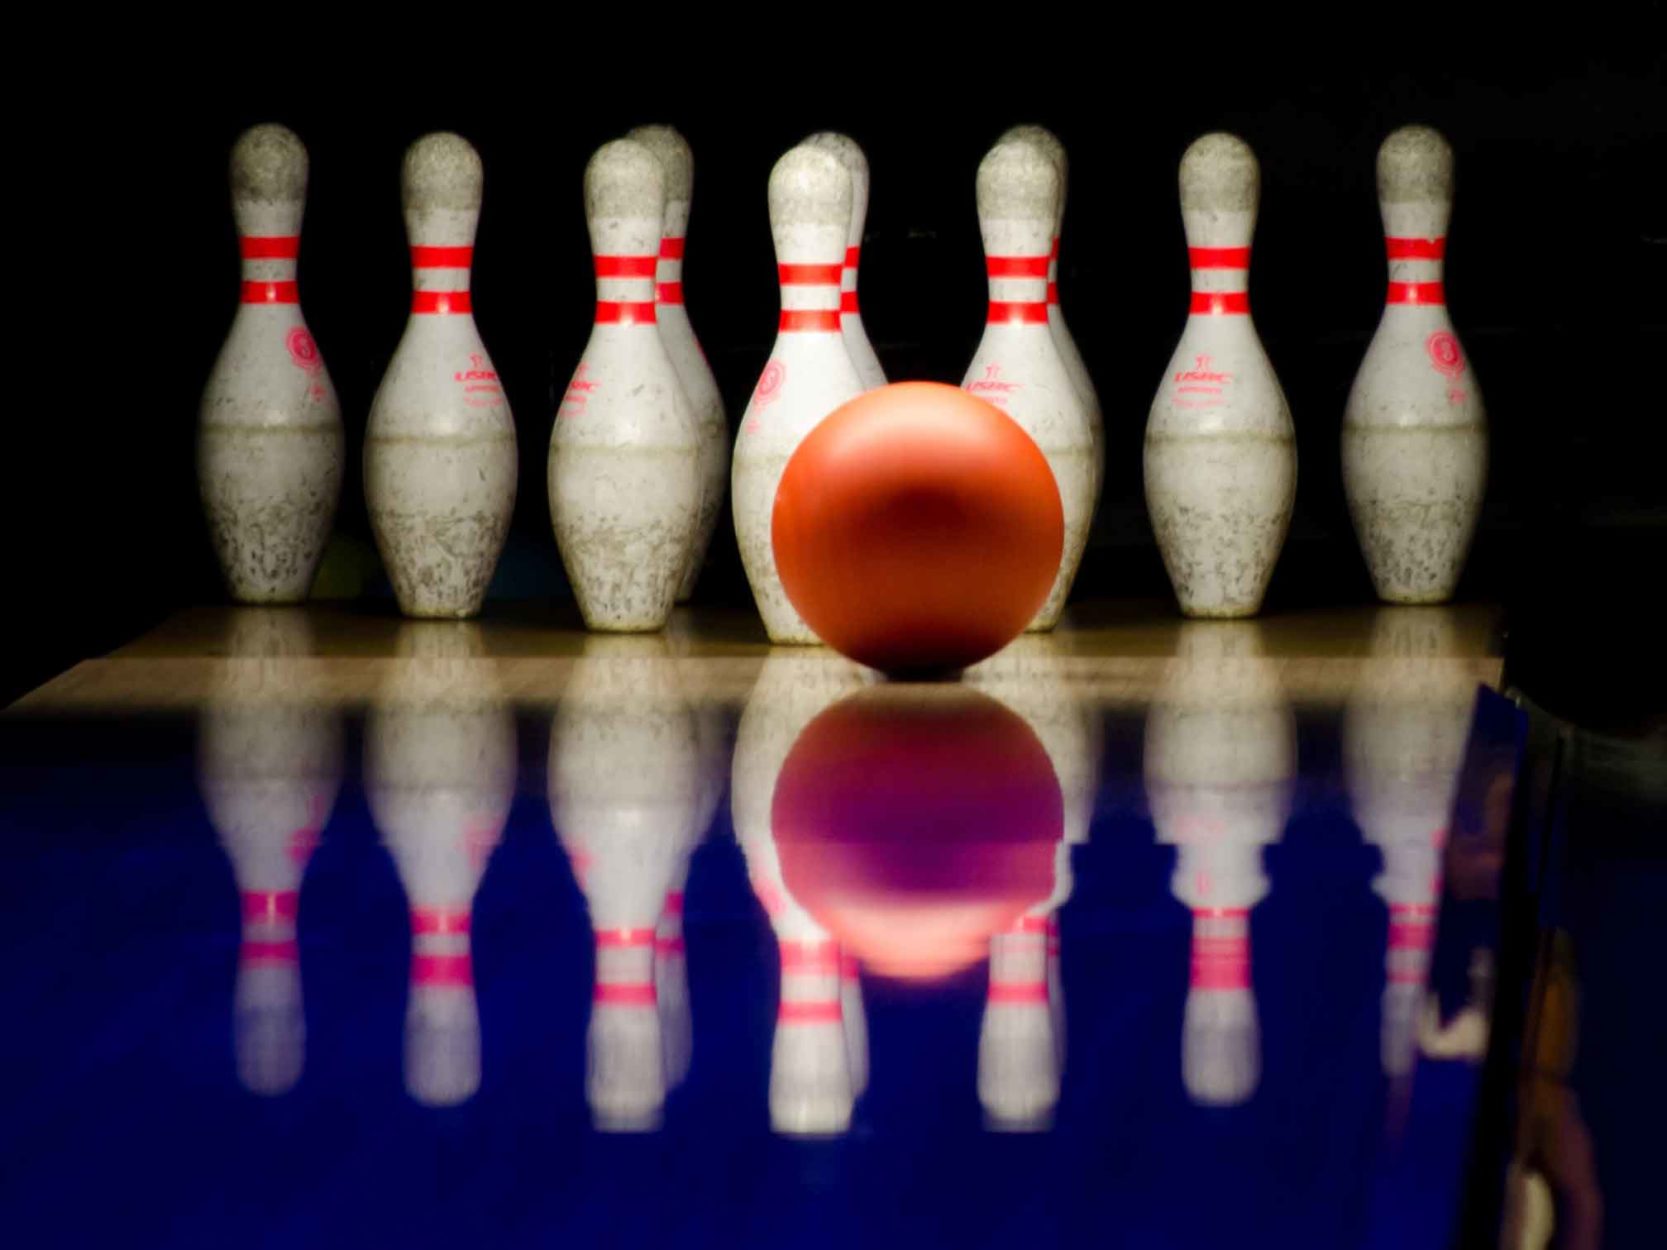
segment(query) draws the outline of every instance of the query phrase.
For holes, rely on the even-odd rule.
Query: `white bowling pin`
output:
[[[1004,139],[984,156],[977,174],[977,203],[990,291],[986,328],[962,385],[965,390],[1002,408],[1035,440],[1051,467],[1064,512],[1064,545],[1053,588],[1029,628],[1047,630],[1057,625],[1082,557],[1093,518],[1095,479],[1095,443],[1087,407],[1065,366],[1049,322],[1046,294],[1052,241],[1058,222],[1061,185],[1059,168],[1044,150],[1029,142]]]
[[[459,622],[427,622],[402,625],[395,658],[368,711],[365,727],[365,787],[373,820],[394,860],[409,902],[412,948],[405,1042],[405,1083],[412,1098],[426,1105],[447,1106],[464,1102],[477,1091],[481,1078],[480,1037],[471,948],[473,898],[501,836],[514,795],[517,764],[515,721],[501,688],[494,661],[485,654],[478,625]]]
[[[608,632],[652,631],[664,627],[693,550],[700,505],[699,436],[695,416],[657,327],[654,285],[665,199],[663,166],[648,148],[628,139],[603,144],[585,168],[585,201],[597,277],[596,324],[554,420],[548,459],[549,500],[558,548],[587,627]]]
[[[1453,153],[1445,138],[1429,127],[1407,125],[1387,137],[1379,151],[1376,175],[1390,271],[1385,310],[1353,385],[1345,412],[1342,441],[1344,485],[1354,523],[1378,596],[1389,603],[1442,603],[1453,595],[1481,509],[1487,470],[1486,419],[1479,387],[1448,316],[1442,278],[1453,189]]]
[[[656,278],[656,318],[660,333],[695,416],[699,437],[698,463],[701,495],[693,552],[677,592],[677,603],[687,602],[692,596],[726,496],[729,472],[729,432],[722,398],[716,379],[694,332],[685,305],[682,278],[685,243],[692,199],[693,165],[691,149],[681,134],[670,126],[653,125],[634,128],[627,137],[648,147],[660,161],[666,178],[666,203]]]
[[[1261,652],[1259,631],[1253,623],[1187,623],[1153,701],[1146,726],[1144,768],[1149,807],[1160,841],[1178,847],[1170,891],[1193,912],[1190,974],[1183,1026],[1182,1077],[1190,1099],[1206,1105],[1237,1105],[1252,1096],[1260,1077],[1259,1027],[1251,972],[1250,917],[1268,890],[1261,849],[1281,836],[1287,815],[1296,757],[1295,723],[1273,664]]]
[[[337,510],[343,469],[344,441],[339,402],[319,351],[302,315],[297,295],[296,268],[308,173],[307,152],[295,134],[280,125],[259,125],[241,135],[231,155],[231,186],[244,273],[239,308],[201,400],[197,449],[199,485],[212,541],[231,595],[243,603],[292,603],[307,598]]]
[[[1235,136],[1214,132],[1189,146],[1180,165],[1180,197],[1194,285],[1188,321],[1151,408],[1145,438],[1145,490],[1154,532],[1182,611],[1190,616],[1235,617],[1254,615],[1260,607],[1289,524],[1297,484],[1294,429],[1285,397],[1251,320],[1247,288],[1250,247],[1259,195],[1259,168],[1250,147]]]
[[[772,534],[773,512],[777,489],[788,460],[808,433],[834,410],[865,389],[841,335],[840,286],[852,200],[851,179],[843,164],[830,151],[801,144],[782,156],[769,179],[769,207],[781,289],[781,308],[778,337],[744,414],[733,454],[731,488],[735,528],[743,564],[770,640],[776,643],[814,644],[819,641],[788,600],[776,570]]]
[[[865,390],[887,385],[886,376],[868,336],[861,316],[857,291],[858,273],[868,205],[870,177],[868,162],[860,146],[848,136],[835,132],[819,132],[806,139],[804,144],[830,151],[839,159],[850,175],[852,188],[852,207],[841,281],[841,322],[843,339]]]
[[[364,475],[366,499],[376,541],[403,613],[416,617],[466,617],[478,614],[504,543],[515,500],[518,468],[515,428],[509,405],[471,314],[470,271],[483,187],[482,162],[473,148],[456,134],[438,133],[419,139],[406,153],[402,174],[402,194],[413,269],[413,298],[407,327],[373,401],[366,434]]]
[[[1104,470],[1104,437],[1102,412],[1095,387],[1079,349],[1065,322],[1060,304],[1058,285],[1059,250],[1068,191],[1069,162],[1065,147],[1053,132],[1039,125],[1019,125],[1003,133],[1002,140],[1013,139],[1033,143],[1042,149],[1057,166],[1060,177],[1060,198],[1049,263],[1047,292],[1048,320],[1063,362],[1087,408],[1094,441],[1095,499],[1097,506]]]
[[[558,705],[551,733],[548,776],[550,814],[587,900],[596,947],[595,979],[588,1042],[587,1094],[596,1127],[603,1131],[645,1131],[660,1125],[668,1075],[656,983],[656,929],[685,856],[700,805],[700,758],[694,717],[683,696],[663,638],[590,638]]]
[[[288,610],[250,609],[234,613],[224,658],[198,725],[198,780],[209,819],[230,858],[241,897],[242,929],[235,994],[235,1042],[239,1079],[253,1092],[275,1096],[295,1086],[304,1064],[305,1028],[297,935],[299,893],[305,870],[332,809],[341,777],[341,725],[336,710],[317,697],[310,681],[311,632],[305,614]]]

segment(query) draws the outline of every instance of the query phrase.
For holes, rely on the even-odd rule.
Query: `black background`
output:
[[[1458,185],[1446,270],[1450,309],[1489,408],[1493,455],[1487,505],[1462,597],[1505,599],[1518,636],[1608,653],[1617,630],[1652,634],[1666,546],[1667,200],[1661,189],[1667,118],[1657,5],[1600,38],[1603,54],[1543,50],[1533,58],[1409,37],[1370,56],[1333,45],[1277,60],[1242,49],[1231,30],[1203,39],[1127,41],[1115,58],[1071,53],[1069,32],[1050,25],[1051,63],[1030,35],[981,38],[973,51],[850,55],[832,72],[810,48],[844,46],[835,32],[749,49],[688,43],[684,69],[627,73],[582,37],[512,67],[453,48],[320,65],[301,48],[256,48],[183,66],[92,66],[24,121],[37,217],[22,259],[36,298],[17,367],[37,374],[11,481],[14,637],[0,691],[9,697],[81,657],[116,645],[177,607],[222,596],[195,497],[193,443],[199,393],[236,309],[238,266],[226,179],[228,149],[246,125],[281,120],[302,136],[313,162],[300,265],[301,301],[342,400],[350,454],[331,579],[394,611],[371,553],[357,458],[370,399],[407,319],[409,277],[397,182],[404,147],[429,129],[456,129],[482,152],[487,180],[474,277],[476,317],[516,413],[523,468],[513,534],[488,607],[576,625],[549,525],[544,466],[555,400],[586,343],[594,296],[581,196],[582,167],[594,147],[644,121],[676,124],[694,148],[696,176],[685,283],[689,312],[723,389],[732,429],[770,349],[777,301],[764,189],[773,160],[814,129],[844,129],[868,151],[873,180],[861,284],[864,319],[890,377],[959,381],[982,330],[985,288],[972,187],[979,157],[1008,124],[1039,121],[1060,134],[1072,157],[1061,275],[1062,306],[1098,388],[1108,432],[1105,492],[1077,596],[1168,596],[1140,493],[1145,414],[1184,321],[1189,283],[1174,180],[1181,151],[1201,132],[1229,128],[1249,140],[1262,162],[1262,201],[1250,282],[1256,323],[1291,402],[1301,456],[1297,512],[1268,610],[1371,599],[1342,497],[1337,436],[1348,388],[1381,311],[1385,274],[1373,172],[1376,147],[1391,129],[1414,120],[1441,127],[1456,148]],[[748,603],[733,539],[721,529],[698,599]]]

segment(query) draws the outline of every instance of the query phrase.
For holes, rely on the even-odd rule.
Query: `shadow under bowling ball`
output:
[[[909,381],[868,392],[835,410],[805,438],[786,466],[773,506],[772,539],[779,577],[790,601],[819,638],[844,655],[887,673],[938,673],[955,670],[992,655],[1024,630],[1044,603],[1058,571],[1064,539],[1063,509],[1052,471],[1037,444],[1009,415],[953,386]]]
[[[1053,889],[1055,849],[1063,834],[1063,801],[1053,767],[1039,739],[1022,718],[996,700],[962,686],[907,687],[879,685],[847,697],[821,713],[798,735],[779,777],[772,799],[772,824],[786,887],[824,928],[875,975],[933,981],[973,966],[985,956],[991,935],[1008,930]]]

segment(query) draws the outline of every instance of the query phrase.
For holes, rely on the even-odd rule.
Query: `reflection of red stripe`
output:
[[[294,280],[265,282],[255,281],[246,281],[242,283],[241,302],[247,304],[298,304],[298,286]]]
[[[684,893],[679,890],[672,890],[667,892],[662,909],[664,915],[671,916],[679,916],[683,914],[684,900]]]
[[[830,331],[837,332],[841,329],[840,320],[841,314],[838,309],[783,309],[780,314],[779,329],[783,331]]]
[[[820,1001],[781,1001],[778,1011],[778,1022],[785,1024],[837,1023],[842,1021],[842,1010],[839,1000]]]
[[[411,260],[414,268],[469,268],[472,263],[473,246],[437,246],[415,245],[411,247]]]
[[[855,957],[842,954],[840,962],[840,972],[842,980],[849,982],[860,980],[860,965]]]
[[[991,278],[1047,278],[1049,262],[1048,256],[987,256],[986,261],[987,275]]]
[[[299,957],[298,944],[295,939],[280,941],[262,941],[244,942],[240,948],[240,962],[245,964],[258,963],[296,963]]]
[[[298,912],[298,892],[293,890],[281,891],[245,891],[242,896],[243,919],[247,923],[271,923],[295,920]]]
[[[680,305],[684,303],[683,291],[681,282],[664,282],[658,284],[656,290],[656,299],[658,303]]]
[[[635,324],[656,322],[655,303],[651,301],[643,302],[599,301],[596,306],[595,322],[599,324]]]
[[[1046,982],[1042,981],[1008,982],[990,981],[987,1000],[992,1003],[1017,1004],[1029,1004],[1046,1003],[1048,999]]]
[[[1233,292],[1211,292],[1193,291],[1189,311],[1195,314],[1247,314],[1249,310],[1248,293],[1243,291]]]
[[[1048,318],[1046,302],[1022,302],[990,301],[988,305],[987,321],[992,324],[1014,323],[1045,324]]]
[[[1013,927],[1013,932],[1026,935],[1047,934],[1049,927],[1049,922],[1047,917],[1026,915],[1022,917]]]
[[[648,928],[623,928],[619,929],[597,931],[595,935],[595,944],[600,948],[627,948],[653,945],[654,931]]]
[[[842,280],[842,264],[778,264],[778,278],[781,285],[836,285]]]
[[[1388,260],[1443,260],[1445,251],[1445,237],[1429,239],[1421,238],[1385,237]]]
[[[1389,282],[1386,303],[1393,304],[1426,305],[1445,305],[1444,284],[1440,282]]]
[[[1248,939],[1244,937],[1195,937],[1192,945],[1190,979],[1191,988],[1206,990],[1240,990],[1250,988],[1250,955]]]
[[[842,291],[840,312],[847,315],[859,315],[858,295],[855,290]]]
[[[1392,919],[1388,931],[1388,949],[1392,951],[1424,951],[1434,947],[1435,927],[1432,921],[1420,920],[1396,921]]]
[[[472,312],[471,294],[468,290],[458,291],[418,290],[413,292],[412,312],[416,314],[464,314]]]
[[[463,935],[469,933],[471,919],[469,910],[435,907],[419,907],[411,909],[410,918],[412,933],[419,936],[442,935]]]
[[[837,944],[832,942],[799,942],[788,941],[780,943],[781,969],[797,974],[808,973],[837,973],[840,968],[840,954]]]
[[[680,260],[684,258],[685,240],[682,236],[664,236],[660,242],[659,258],[669,260]]]
[[[635,278],[654,277],[657,267],[657,257],[652,255],[599,255],[594,257],[596,277],[601,278]]]
[[[470,956],[466,954],[415,954],[412,959],[411,970],[411,981],[413,985],[443,987],[467,987],[473,984],[472,970]]]
[[[298,258],[299,236],[242,236],[239,241],[241,258],[247,260],[267,260],[294,259]]]
[[[657,954],[670,956],[683,954],[686,948],[685,940],[681,937],[656,938],[655,947]]]
[[[1189,263],[1192,269],[1247,269],[1250,261],[1250,247],[1188,247]]]
[[[652,983],[596,983],[593,993],[593,1001],[598,1004],[629,1007],[653,1007],[657,1000],[655,988]]]

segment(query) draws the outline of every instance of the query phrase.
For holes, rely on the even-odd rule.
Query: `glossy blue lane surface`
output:
[[[456,673],[347,714],[264,678],[192,718],[0,721],[0,926],[8,975],[0,1185],[8,1244],[23,1246],[952,1246],[1023,1245],[1429,1247],[1450,1245],[1471,1171],[1509,789],[1521,742],[1518,713],[1494,694],[1434,685],[1415,666],[1334,706],[1292,703],[1233,665],[1179,674],[1149,706],[1087,710],[1062,733],[1057,698],[959,693],[926,713],[891,691],[833,689],[806,702],[815,672],[765,673],[741,717],[670,703],[628,670],[576,685],[556,711],[514,710]],[[668,895],[682,886],[682,957]]]

